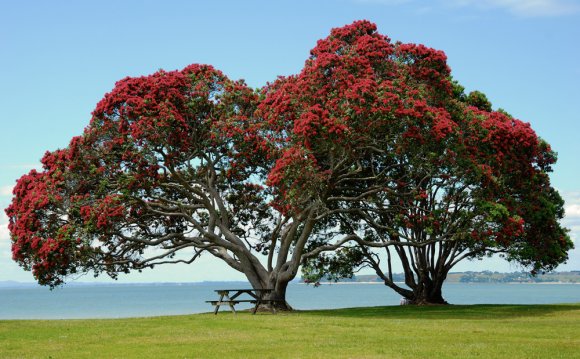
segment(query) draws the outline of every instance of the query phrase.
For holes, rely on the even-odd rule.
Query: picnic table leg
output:
[[[224,296],[224,294],[221,294],[219,299],[214,310],[214,315],[218,315],[217,314],[219,310],[219,308],[221,304],[221,302]]]
[[[228,292],[226,291],[224,291],[220,293],[220,303],[219,303],[220,305],[222,300],[225,296],[225,298],[233,313],[236,314],[233,301],[230,297]],[[216,312],[217,314],[217,309]],[[235,296],[234,297],[235,299]]]
[[[227,299],[228,299],[228,303],[230,307],[234,314],[236,314],[236,309],[235,311],[234,305],[232,301],[228,295],[226,295]]]
[[[255,307],[253,309],[252,314],[255,315],[260,304],[261,304],[261,300],[257,299],[256,302]]]

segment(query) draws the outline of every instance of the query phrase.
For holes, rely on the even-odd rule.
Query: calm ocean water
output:
[[[46,288],[28,287],[0,288],[0,319],[51,319],[136,317],[186,314],[208,312],[213,308],[204,300],[217,299],[214,289],[248,287],[239,283],[194,283],[190,284],[152,284],[67,286],[51,291]],[[580,285],[568,284],[476,284],[453,283],[444,285],[444,296],[451,304],[539,304],[580,302]],[[341,284],[323,285],[317,288],[302,284],[294,283],[288,288],[287,301],[296,309],[322,309],[369,306],[399,305],[400,296],[385,286],[378,284]],[[250,308],[241,304],[235,308]]]

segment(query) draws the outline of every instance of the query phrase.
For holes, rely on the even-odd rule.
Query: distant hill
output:
[[[0,281],[0,288],[3,287],[32,287],[37,286],[37,284],[32,282],[21,282],[9,280],[7,281]]]
[[[533,276],[526,272],[501,273],[488,271],[481,272],[470,272],[450,273],[448,276],[448,282],[479,283],[580,283],[580,271],[558,272],[554,272]]]
[[[580,283],[580,271],[556,272],[547,273],[542,275],[532,276],[526,272],[501,273],[489,271],[475,272],[469,271],[467,272],[452,272],[448,274],[446,282],[449,283]],[[378,275],[357,275],[352,278],[339,280],[339,282],[351,282],[365,283],[382,282]],[[393,275],[394,282],[404,282],[404,273],[397,273]],[[330,280],[321,280],[321,282],[333,282]]]

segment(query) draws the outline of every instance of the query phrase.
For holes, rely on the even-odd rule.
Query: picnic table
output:
[[[236,314],[235,305],[241,303],[250,303],[255,304],[251,314],[255,314],[260,304],[273,304],[277,302],[281,302],[284,300],[268,299],[264,299],[274,290],[269,288],[264,289],[218,289],[214,291],[219,295],[219,300],[208,300],[207,303],[210,303],[215,306],[214,312],[217,316],[219,309],[222,304],[228,304],[234,314]],[[276,313],[275,307],[271,305],[271,312]],[[245,298],[241,298],[239,297],[245,294]]]

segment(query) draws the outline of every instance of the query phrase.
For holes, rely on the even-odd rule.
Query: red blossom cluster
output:
[[[318,41],[300,74],[286,78],[280,78],[266,89],[266,97],[259,106],[260,112],[272,130],[283,130],[288,135],[282,139],[276,138],[281,154],[269,177],[271,185],[278,189],[276,202],[289,202],[288,194],[292,194],[291,201],[299,207],[332,186],[330,182],[346,169],[336,167],[339,158],[352,157],[349,163],[365,156],[365,147],[374,141],[369,135],[399,132],[399,136],[406,141],[395,144],[397,151],[402,152],[419,142],[436,140],[441,141],[454,132],[457,126],[442,104],[442,98],[451,94],[450,72],[444,53],[421,45],[391,43],[389,38],[378,33],[375,25],[367,21],[357,21],[352,24],[333,30],[328,38]],[[295,193],[301,193],[304,198],[297,200]]]
[[[70,268],[71,261],[83,255],[84,248],[80,241],[75,229],[69,222],[66,214],[61,205],[66,196],[65,179],[66,163],[70,162],[70,153],[66,150],[59,150],[51,153],[47,152],[42,160],[44,171],[40,172],[33,170],[28,174],[20,178],[13,191],[14,199],[11,205],[5,210],[10,219],[9,228],[12,239],[12,251],[13,259],[21,264],[25,268],[31,270],[40,284],[61,283],[59,276],[68,274],[75,269]]]
[[[126,217],[126,211],[120,196],[107,196],[99,201],[96,206],[86,205],[80,207],[80,214],[86,226],[87,225],[94,225],[97,230],[104,230],[110,227],[112,222],[116,220],[121,220]]]

